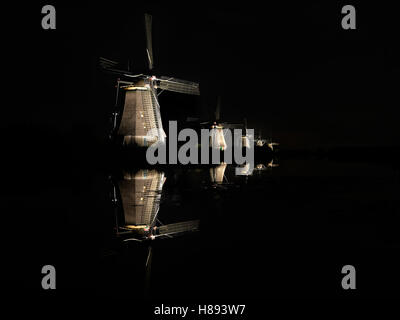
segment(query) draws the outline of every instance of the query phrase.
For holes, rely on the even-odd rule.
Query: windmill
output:
[[[247,118],[244,118],[244,134],[242,136],[242,147],[250,148],[250,142],[251,144],[250,136],[247,130]]]
[[[119,63],[102,57],[100,57],[99,62],[100,66],[104,71],[118,76],[116,87],[117,91],[115,105],[115,111],[112,116],[112,124],[111,137],[123,136],[123,145],[130,146],[128,145],[148,146],[156,142],[165,142],[166,135],[163,129],[158,95],[165,91],[169,91],[192,95],[200,95],[198,83],[177,79],[173,77],[147,75],[142,73],[138,74],[133,73],[121,67]],[[146,41],[146,49],[145,54],[147,62],[147,68],[146,72],[152,73],[155,65],[154,60],[152,37],[152,16],[146,13],[144,18]]]
[[[280,144],[276,142],[273,142],[272,138],[270,139],[262,139],[261,131],[260,129],[257,139],[255,139],[255,145],[258,147],[262,147],[265,145],[272,151],[274,151],[274,146],[278,146]]]
[[[277,167],[279,167],[279,163],[276,163],[274,158],[273,158],[265,165],[262,163],[259,164],[255,166],[254,170],[259,171],[268,170]]]
[[[212,133],[210,137],[210,144],[211,148],[217,148],[215,149],[225,150],[227,146],[225,139],[223,130],[224,128],[223,124],[220,122],[221,100],[221,96],[218,96],[216,107],[214,114],[214,120],[211,125],[211,129],[213,129]],[[210,125],[210,123],[208,122],[207,122],[201,124],[205,124]]]
[[[274,159],[270,159],[272,160],[269,162],[268,161],[267,168],[271,168],[271,169],[275,167],[279,167],[279,164],[278,163],[274,163]]]
[[[243,147],[250,147],[250,142],[249,137],[247,133],[247,119],[245,118],[243,119],[243,123],[225,122],[227,121],[221,122],[222,96],[218,96],[216,105],[214,113],[214,120],[210,122],[211,121],[202,122],[201,125],[205,125],[210,127],[211,129],[215,129],[212,134],[210,138],[210,145],[212,148],[216,148],[224,151],[227,147],[227,143],[224,134],[224,129],[232,129],[239,128],[244,130],[244,135],[243,133],[241,142]]]
[[[268,142],[267,145],[271,150],[272,151],[274,151],[274,146],[278,146],[280,144],[276,142],[271,141],[273,140],[271,139],[272,140]]]
[[[194,220],[179,222],[168,224],[163,224],[158,218],[163,185],[166,179],[163,172],[152,170],[140,170],[135,173],[125,171],[122,178],[118,179],[111,179],[112,186],[111,197],[115,209],[116,223],[116,231],[117,235],[126,239],[123,241],[134,241],[141,242],[147,240],[153,240],[157,238],[168,238],[194,231],[199,230],[199,220]]]
[[[255,140],[255,144],[257,147],[261,147],[265,145],[267,143],[266,139],[262,139],[261,129],[260,131],[259,129],[259,133],[258,136]]]

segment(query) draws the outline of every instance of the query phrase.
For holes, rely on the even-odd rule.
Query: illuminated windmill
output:
[[[262,171],[271,169],[277,167],[279,167],[279,164],[275,162],[274,163],[274,159],[272,159],[265,165],[261,163],[255,166],[254,170],[258,171]]]
[[[267,142],[267,140],[266,139],[262,139],[261,132],[261,131],[260,129],[258,136],[255,140],[255,146],[259,147],[263,147]]]
[[[266,139],[262,139],[260,131],[257,139],[255,139],[255,145],[258,147],[263,147],[265,145],[272,151],[274,151],[274,146],[278,146],[280,144],[272,141],[272,138],[268,140]]]
[[[199,84],[170,77],[139,74],[134,74],[129,71],[121,70],[117,62],[100,57],[100,65],[104,71],[118,75],[117,85],[116,106],[116,110],[113,114],[113,118],[112,137],[119,136],[123,136],[123,145],[136,145],[144,147],[159,141],[164,143],[166,136],[162,124],[160,108],[158,100],[158,96],[163,90],[193,95],[200,95]],[[153,72],[154,64],[154,59],[152,45],[152,16],[145,13],[146,53],[148,63],[147,70],[148,73]]]
[[[215,129],[210,137],[210,144],[211,148],[216,148],[221,150],[225,150],[227,146],[224,135],[223,130],[224,129],[223,125],[220,121],[221,100],[221,96],[219,96],[218,99],[215,112],[215,121],[211,124],[211,129]]]
[[[274,150],[274,146],[278,146],[280,144],[275,142],[274,143],[271,139],[271,141],[267,143],[267,145],[273,152]]]
[[[227,147],[227,143],[224,134],[224,129],[242,129],[244,133],[243,133],[241,142],[243,147],[250,147],[250,138],[247,132],[247,118],[244,119],[243,123],[222,122],[220,118],[222,103],[221,96],[218,96],[217,102],[214,115],[214,121],[210,122],[201,122],[202,125],[210,126],[213,131],[210,137],[210,148],[216,148],[224,151]]]
[[[247,129],[247,120],[248,119],[244,118],[244,135],[242,135],[242,147],[244,147],[249,148],[250,146],[251,141],[250,136]]]

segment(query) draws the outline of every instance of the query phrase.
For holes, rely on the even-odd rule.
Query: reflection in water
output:
[[[245,176],[245,177],[253,175],[253,171],[258,171],[258,172],[271,169],[279,166],[275,159],[271,159],[270,161],[265,164],[261,163],[257,164],[253,169],[250,165],[251,164],[247,163],[238,166],[230,165],[229,166],[225,163],[221,163],[220,165],[213,167],[209,168],[211,183],[212,187],[213,186],[225,184],[230,184],[235,181],[236,183],[240,183],[240,176]],[[228,179],[229,174],[234,176],[230,176]]]
[[[214,166],[167,166],[161,171],[152,168],[148,169],[116,170],[110,180],[112,184],[111,195],[114,205],[115,226],[111,244],[113,250],[128,268],[124,272],[119,264],[113,264],[113,259],[105,259],[115,267],[115,271],[123,275],[123,283],[133,284],[142,288],[137,294],[141,296],[153,297],[157,292],[156,288],[163,277],[165,259],[184,242],[186,251],[191,245],[215,236],[220,240],[220,225],[227,225],[225,213],[226,208],[236,203],[235,207],[239,208],[243,204],[235,202],[246,188],[247,180],[251,181],[253,173],[248,163],[240,166],[221,163]],[[173,263],[179,264],[187,262],[180,256],[175,256]],[[201,232],[195,232],[200,230],[200,218],[202,222]],[[265,167],[272,163],[267,160]],[[112,284],[115,279],[110,275]],[[237,174],[238,167],[241,174]],[[159,242],[155,239],[164,239]]]
[[[165,174],[156,170],[147,170],[143,169],[136,172],[125,171],[121,177],[114,179],[113,188],[113,202],[115,203],[116,225],[117,236],[122,238],[124,242],[130,241],[141,242],[145,240],[153,240],[159,237],[169,238],[180,235],[199,230],[199,220],[193,220],[176,222],[165,224],[162,223],[159,218],[160,205],[162,198],[163,187],[166,180]],[[152,273],[153,247],[151,243],[147,242],[145,246],[147,253],[144,268],[144,293],[146,296],[150,294],[150,290]],[[131,256],[138,260],[137,252]]]
[[[161,236],[167,237],[192,231],[197,231],[199,227],[199,220],[195,220],[172,223],[164,225],[158,218],[163,186],[166,180],[164,173],[154,170],[140,170],[136,173],[128,172],[124,172],[123,177],[114,184],[113,199],[116,204],[117,225],[116,227],[118,236],[128,236],[128,240],[135,240],[139,241],[149,239],[154,239]]]
[[[247,176],[252,175],[253,170],[248,162],[244,164],[237,167],[237,173],[238,175],[242,175]]]
[[[124,235],[133,236],[136,240],[153,239],[159,236],[165,236],[197,230],[199,224],[198,220],[175,222],[163,225],[158,217],[163,188],[166,178],[165,173],[155,170],[142,169],[136,172],[126,171],[118,178],[113,178],[113,200],[115,204],[116,216],[116,225],[117,235]],[[222,163],[219,165],[208,168],[203,168],[209,171],[210,180],[206,185],[213,187],[217,186],[241,184],[241,176],[249,176],[253,174],[249,163],[236,167]],[[253,169],[256,171],[261,171],[278,166],[273,159],[265,164],[259,164]],[[195,176],[201,176],[204,171],[199,168],[196,170],[189,170]],[[190,184],[195,183],[196,178],[192,181]],[[177,175],[178,171],[176,171],[173,176]],[[171,219],[168,216],[163,218]]]
[[[268,168],[278,167],[279,165],[279,164],[274,162],[274,159],[272,159],[267,165]]]
[[[163,172],[158,172],[154,170],[141,170],[135,174],[126,171],[123,178],[118,183],[121,196],[126,228],[134,229],[139,228],[147,228],[153,225],[156,216],[159,210],[159,206],[161,198],[162,187],[166,179]]]
[[[225,172],[227,165],[226,163],[221,163],[221,164],[215,167],[210,168],[210,175],[211,183],[214,184],[222,184],[224,181],[225,176]]]
[[[287,158],[277,167],[277,161],[265,157],[258,158],[252,175],[247,177],[235,175],[235,165],[222,164],[213,168],[204,165],[172,166],[163,166],[163,172],[149,170],[113,175],[114,188],[113,193],[116,204],[116,212],[110,215],[109,207],[98,202],[97,194],[105,195],[108,181],[102,171],[97,179],[103,183],[90,183],[95,189],[90,195],[87,206],[93,202],[94,208],[104,210],[104,214],[99,215],[97,210],[84,210],[88,218],[82,222],[82,215],[72,216],[90,228],[95,216],[102,231],[102,241],[92,241],[92,233],[88,234],[88,246],[77,241],[73,243],[68,239],[67,243],[72,259],[64,259],[74,263],[81,257],[88,274],[99,289],[95,293],[143,298],[145,292],[154,299],[164,300],[166,291],[171,298],[189,298],[200,299],[203,292],[207,292],[214,298],[220,296],[257,298],[257,294],[249,295],[260,285],[268,287],[271,282],[269,275],[277,271],[269,262],[282,260],[281,266],[290,266],[299,261],[310,259],[310,263],[288,280],[287,287],[297,289],[297,283],[290,287],[291,280],[299,278],[320,259],[319,253],[328,248],[327,268],[331,268],[331,262],[341,258],[343,249],[349,247],[344,256],[358,248],[392,248],[399,245],[397,212],[399,207],[398,196],[399,186],[398,173],[390,165],[359,162],[323,160],[307,157]],[[201,219],[201,231],[160,241],[120,242],[126,238],[140,240],[156,238],[160,229],[169,237],[174,226],[179,230],[194,230],[198,225],[194,219]],[[93,250],[93,243],[97,246],[107,246],[107,255],[102,255],[100,268],[92,268],[99,260],[97,254],[88,254],[88,250]],[[258,259],[254,264],[254,257],[268,249],[273,259]],[[113,217],[117,217],[119,238],[112,232],[115,225]],[[273,289],[281,288],[282,282],[272,282]],[[79,288],[81,283],[71,276],[71,281]],[[256,223],[261,229],[252,227],[252,218]],[[211,186],[219,182],[217,189]]]
[[[165,288],[170,286],[166,270],[174,272],[178,283],[183,284],[185,270],[194,270],[193,275],[188,275],[189,279],[196,282],[196,278],[202,269],[197,267],[208,263],[207,259],[198,261],[196,254],[203,246],[214,245],[214,240],[220,246],[227,246],[231,241],[221,236],[221,225],[228,230],[235,226],[235,222],[243,218],[239,215],[255,202],[242,201],[242,195],[251,196],[260,189],[265,190],[272,188],[268,170],[261,172],[255,170],[251,173],[249,164],[240,165],[241,175],[237,174],[238,165],[221,163],[216,165],[179,166],[163,166],[161,172],[159,167],[150,167],[146,169],[114,169],[111,180],[111,197],[114,203],[112,215],[107,215],[107,219],[112,220],[108,225],[107,251],[115,254],[104,256],[104,271],[99,277],[106,293],[112,292],[108,288],[118,288],[122,294],[132,294],[128,288],[134,286],[139,289],[133,294],[141,297],[155,297],[159,294],[160,282]],[[267,158],[262,161],[264,168],[271,167],[274,162]],[[108,275],[107,282],[103,279],[104,273]],[[179,269],[164,267],[177,265]],[[116,274],[120,275],[118,282],[114,279]],[[191,265],[195,260],[196,266]]]
[[[257,164],[254,169],[256,171],[262,171],[270,169],[277,167],[279,167],[279,164],[275,161],[277,160],[271,159],[270,161],[265,164],[267,165],[265,165],[262,163]]]
[[[218,187],[216,186],[224,187],[228,185],[239,185],[247,182],[247,177],[252,176],[254,172],[259,172],[266,171],[279,166],[275,159],[272,159],[265,163],[266,164],[260,163],[253,168],[252,168],[249,163],[245,163],[241,165],[228,165],[224,163],[209,168],[209,173],[210,177],[211,187]]]

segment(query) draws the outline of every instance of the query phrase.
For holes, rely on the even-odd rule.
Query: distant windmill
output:
[[[147,146],[159,141],[164,143],[166,136],[162,124],[160,108],[158,100],[158,96],[163,90],[193,95],[200,95],[198,83],[181,80],[171,77],[149,75],[141,74],[134,74],[129,71],[119,67],[120,63],[100,57],[100,66],[105,71],[119,76],[117,83],[116,107],[118,108],[120,101],[124,101],[124,106],[122,110],[118,110],[113,113],[113,123],[112,136],[123,136],[123,145],[132,145]],[[146,53],[146,58],[148,62],[148,72],[151,73],[155,65],[154,60],[152,38],[152,16],[145,13]],[[160,88],[161,92],[157,93]]]
[[[274,146],[278,146],[280,144],[276,142],[273,142],[272,138],[268,140],[269,139],[263,139],[261,134],[261,130],[260,129],[257,139],[255,139],[255,145],[258,147],[262,147],[265,145],[272,151],[274,151]]]
[[[214,129],[213,133],[210,139],[210,146],[213,148],[217,148],[222,150],[226,149],[227,145],[226,141],[225,140],[223,129],[224,129],[223,125],[220,122],[220,117],[222,100],[221,96],[218,96],[217,103],[214,115],[215,115],[215,121],[212,123],[211,128]]]
[[[272,142],[273,141],[269,142],[268,141],[267,145],[273,152],[274,150],[274,146],[278,146],[279,144],[280,143]]]
[[[259,171],[272,170],[272,168],[279,167],[279,165],[277,162],[276,164],[274,159],[272,159],[265,165],[262,163],[257,164],[254,169],[255,171]]]
[[[242,136],[242,147],[246,147],[249,148],[250,146],[250,142],[249,135],[247,129],[247,118],[244,118],[244,134]]]
[[[221,121],[222,97],[218,96],[216,105],[214,113],[214,120],[210,122],[211,121],[201,122],[202,125],[210,126],[212,130],[215,129],[213,133],[210,138],[210,147],[225,150],[227,147],[227,143],[224,134],[224,129],[231,129],[240,128],[244,130],[242,138],[242,147],[250,147],[250,142],[249,137],[247,133],[247,119],[245,118],[243,119],[243,123],[235,123],[231,122]]]
[[[272,159],[267,165],[268,168],[272,168],[277,167],[280,165],[276,163],[274,163],[274,159]]]
[[[260,129],[259,132],[257,139],[255,140],[255,144],[257,147],[261,147],[265,145],[267,142],[267,140],[266,139],[262,139],[262,133]]]
[[[280,144],[276,142],[273,142],[272,135],[272,129],[271,127],[270,135],[270,139],[268,141],[267,146],[272,150],[270,151],[274,151],[274,146],[278,146]]]

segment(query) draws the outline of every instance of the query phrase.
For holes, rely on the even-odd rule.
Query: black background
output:
[[[272,135],[289,148],[299,148],[325,146],[398,145],[399,132],[396,128],[398,60],[396,9],[387,4],[358,4],[357,9],[357,30],[343,30],[341,26],[341,2],[333,1],[328,3],[289,3],[261,5],[255,2],[244,4],[166,4],[162,5],[133,3],[129,4],[103,3],[64,6],[60,4],[57,14],[57,30],[43,31],[40,24],[41,13],[36,14],[35,6],[23,7],[28,19],[23,21],[22,35],[14,37],[20,59],[17,68],[22,66],[25,71],[22,78],[30,74],[28,92],[35,96],[35,108],[27,108],[29,124],[56,129],[62,135],[68,137],[78,131],[101,139],[104,134],[103,126],[109,111],[106,106],[95,103],[93,64],[99,55],[125,62],[130,59],[133,70],[141,71],[145,63],[142,20],[144,11],[153,13],[155,73],[159,75],[169,75],[200,82],[202,95],[199,108],[202,118],[209,117],[216,103],[216,96],[221,94],[223,101],[222,118],[237,120],[247,116],[250,127],[262,129],[265,135]],[[184,107],[172,106],[165,114],[185,112]]]
[[[79,207],[78,212],[85,212],[85,202],[78,196],[85,186],[95,184],[86,172],[104,165],[103,148],[106,144],[108,118],[113,97],[108,85],[99,81],[96,62],[98,56],[125,61],[130,59],[133,68],[141,69],[145,63],[144,46],[141,25],[144,11],[153,14],[155,73],[200,82],[202,96],[195,100],[172,96],[163,98],[163,121],[174,120],[179,117],[196,116],[206,119],[211,118],[218,94],[223,97],[222,118],[235,120],[247,117],[250,128],[261,129],[264,135],[273,137],[287,150],[330,151],[340,147],[353,154],[361,150],[390,150],[390,156],[374,154],[381,161],[396,164],[396,149],[399,145],[398,112],[399,56],[397,11],[393,6],[383,2],[353,3],[357,11],[357,30],[342,30],[341,25],[341,9],[347,2],[331,2],[257,3],[219,4],[215,3],[157,4],[103,2],[69,4],[54,2],[57,12],[57,30],[41,29],[41,8],[45,3],[24,5],[4,10],[4,15],[16,13],[14,23],[4,23],[5,39],[3,67],[11,70],[11,77],[6,80],[9,98],[3,106],[1,127],[4,153],[4,188],[2,194],[5,214],[12,219],[4,225],[13,260],[12,266],[22,284],[12,284],[18,295],[50,298],[50,294],[39,293],[40,266],[47,257],[61,256],[60,252],[68,251],[69,241],[82,248],[81,256],[94,240],[81,231],[74,240],[62,226],[65,215],[56,215],[53,209]],[[385,274],[386,283],[376,273],[370,288],[364,288],[366,296],[379,295],[375,288],[393,297],[398,291],[393,283],[398,283],[397,271],[393,262],[398,250],[387,248],[374,254],[381,257],[381,263],[365,266],[361,273],[371,275],[372,269]],[[313,279],[319,289],[330,283],[323,290],[328,297],[353,297],[338,290],[328,291],[341,276],[326,275],[345,263],[345,258],[336,260],[321,248],[325,267]],[[286,280],[304,285],[313,273],[308,264],[297,269],[304,278],[293,276]],[[303,290],[312,296],[319,296],[312,288]],[[363,252],[356,260],[361,263],[368,253]],[[323,183],[317,179],[313,188],[317,190]],[[80,274],[78,264],[63,264],[76,267],[75,274]],[[398,220],[395,215],[393,222],[392,232],[396,232],[395,224]],[[363,296],[362,286],[355,297]],[[344,256],[351,257],[353,252],[349,249]],[[87,227],[88,221],[76,223]],[[82,273],[91,269],[87,265]],[[301,192],[296,199],[301,202]]]

